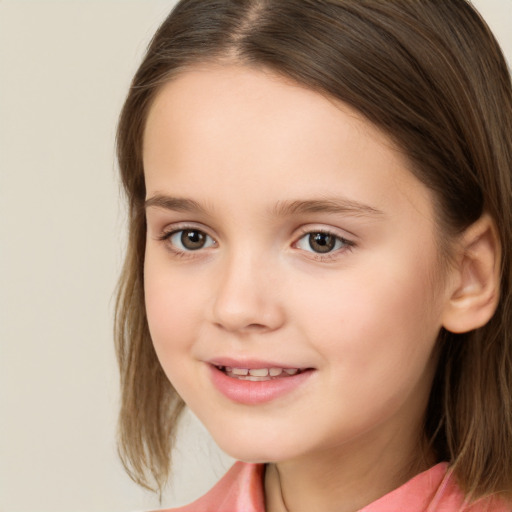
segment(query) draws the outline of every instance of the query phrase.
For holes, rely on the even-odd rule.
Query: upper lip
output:
[[[210,364],[219,367],[229,367],[234,368],[255,369],[272,368],[295,369],[306,369],[307,367],[301,365],[285,364],[273,361],[268,361],[253,359],[235,359],[228,357],[220,357],[206,361]]]

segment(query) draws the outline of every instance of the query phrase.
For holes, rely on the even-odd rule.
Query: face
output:
[[[144,139],[144,161],[147,195],[147,244],[145,260],[145,295],[150,331],[159,360],[175,388],[227,453],[246,461],[283,461],[322,452],[348,450],[362,439],[386,442],[395,435],[417,440],[435,368],[434,348],[446,299],[443,273],[440,266],[432,196],[410,172],[406,161],[381,132],[347,106],[264,71],[234,66],[206,65],[184,72],[161,89],[150,111]]]

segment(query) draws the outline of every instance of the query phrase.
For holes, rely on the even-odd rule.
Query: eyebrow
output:
[[[355,201],[344,198],[335,197],[334,198],[307,200],[285,201],[279,201],[272,210],[272,213],[277,216],[287,216],[297,214],[320,213],[326,213],[350,215],[361,217],[374,216],[382,216],[383,212],[371,206]]]
[[[280,201],[271,208],[271,215],[277,217],[283,217],[300,214],[319,213],[326,213],[350,215],[360,217],[369,217],[382,216],[383,212],[371,206],[355,201],[344,198],[335,198],[285,201]],[[174,211],[199,213],[204,214],[208,213],[204,207],[194,200],[157,194],[147,199],[144,204],[145,208],[156,207]]]
[[[162,195],[154,195],[146,200],[144,204],[145,209],[152,207],[156,207],[174,211],[186,212],[207,213],[205,208],[195,201],[190,199],[180,198]]]

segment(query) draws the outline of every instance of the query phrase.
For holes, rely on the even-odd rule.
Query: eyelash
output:
[[[299,238],[292,246],[297,247],[300,241],[312,235],[322,235],[334,238],[335,244],[339,244],[342,246],[325,253],[316,252],[312,250],[302,249],[310,254],[309,257],[317,261],[325,262],[334,260],[340,257],[344,253],[352,251],[356,244],[352,241],[338,235],[332,231],[324,229],[314,229],[308,228],[303,230]]]
[[[300,235],[292,246],[310,254],[308,257],[318,261],[326,262],[334,260],[341,256],[343,253],[352,251],[356,244],[352,241],[338,235],[331,231],[323,229],[303,229]],[[199,255],[202,249],[207,249],[218,244],[215,240],[203,230],[198,228],[185,226],[170,231],[164,232],[158,237],[158,240],[166,243],[168,248],[175,255],[179,257],[191,258]],[[188,231],[199,233],[207,238],[207,242],[208,246],[195,249],[180,249],[176,247],[176,244],[171,242],[172,237],[179,234],[183,237],[183,233]],[[299,247],[299,243],[307,237],[311,237],[313,235],[321,235],[334,238],[335,248],[327,252],[323,253],[305,249]],[[336,248],[336,245],[342,246]]]
[[[206,247],[199,247],[196,249],[181,249],[177,248],[175,243],[171,240],[175,235],[182,234],[187,231],[192,232],[200,233],[208,239],[213,242],[212,246],[217,244],[215,240],[203,230],[195,227],[187,227],[185,226],[178,229],[174,229],[170,231],[164,232],[158,237],[159,241],[165,242],[170,251],[175,255],[179,257],[193,257],[203,249]],[[206,248],[210,247],[211,245],[207,247]]]

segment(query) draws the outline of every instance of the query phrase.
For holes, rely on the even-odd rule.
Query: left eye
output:
[[[208,235],[202,231],[197,229],[183,229],[172,233],[168,238],[171,244],[179,250],[184,251],[194,251],[210,247],[215,245],[215,241]]]
[[[326,232],[312,232],[305,235],[299,239],[296,245],[299,249],[321,254],[325,254],[342,248],[351,244],[347,240]]]

